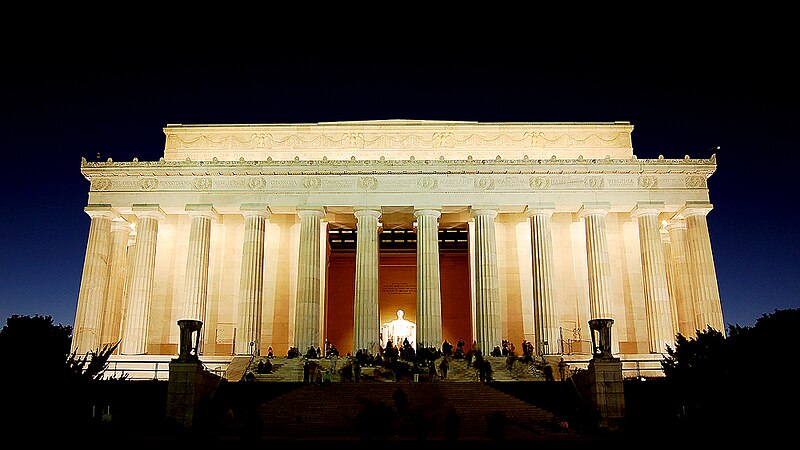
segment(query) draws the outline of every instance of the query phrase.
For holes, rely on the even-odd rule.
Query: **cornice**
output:
[[[242,158],[231,161],[223,161],[215,158],[210,161],[193,161],[188,158],[182,161],[168,161],[162,158],[158,161],[134,161],[126,162],[81,160],[81,172],[89,179],[95,176],[151,176],[274,175],[301,175],[305,174],[328,175],[354,174],[433,173],[542,174],[585,173],[701,173],[710,176],[716,170],[716,155],[706,159],[692,159],[687,156],[682,159],[639,159],[635,157],[628,159],[605,158],[601,159],[559,159],[554,157],[547,159],[503,159],[499,157],[494,159],[436,160],[393,160],[384,158],[376,160],[329,160],[324,158],[320,160],[277,160],[253,161]],[[646,187],[656,181],[644,179],[641,187]]]

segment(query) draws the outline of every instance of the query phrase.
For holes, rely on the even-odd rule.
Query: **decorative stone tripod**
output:
[[[210,399],[218,386],[224,379],[205,370],[203,365],[199,358],[199,348],[201,336],[202,321],[196,320],[179,320],[177,324],[180,328],[179,357],[170,361],[167,406],[167,417],[179,425],[186,427],[192,427],[201,399]]]
[[[591,333],[593,353],[593,359],[613,359],[613,356],[611,352],[611,330],[614,320],[612,319],[593,319],[589,321]]]
[[[613,319],[607,318],[589,320],[589,324],[592,335],[593,356],[588,365],[588,370],[580,373],[573,377],[576,384],[586,405],[592,413],[592,425],[609,430],[621,430],[625,409],[621,360],[612,355],[612,333]]]

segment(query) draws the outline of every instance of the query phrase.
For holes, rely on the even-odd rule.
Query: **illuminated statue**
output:
[[[385,347],[388,339],[390,339],[398,348],[402,348],[404,340],[408,339],[409,344],[416,349],[416,327],[415,323],[404,319],[404,311],[400,308],[397,312],[397,319],[385,324],[381,328],[381,346]]]

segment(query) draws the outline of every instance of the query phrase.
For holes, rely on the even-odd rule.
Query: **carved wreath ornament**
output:
[[[685,183],[686,188],[705,188],[707,185],[706,177],[702,176],[696,175],[686,176]]]
[[[482,177],[476,179],[474,183],[475,188],[481,190],[491,190],[495,189],[495,184],[494,180],[488,177]]]
[[[202,177],[202,178],[195,178],[192,185],[193,189],[201,191],[209,191],[212,187],[213,183],[211,178]]]
[[[378,181],[376,177],[360,177],[357,182],[358,188],[365,190],[373,190],[377,189]]]
[[[247,186],[251,189],[256,190],[265,189],[267,184],[266,179],[261,177],[253,177],[255,178],[250,178],[247,182]]]
[[[536,190],[545,190],[550,188],[550,182],[549,178],[543,177],[531,177],[529,182],[531,189]]]
[[[98,191],[105,191],[110,189],[112,185],[112,181],[108,179],[97,179],[93,180],[91,186],[93,190]]]
[[[148,191],[152,190],[157,188],[158,184],[158,179],[154,178],[144,178],[140,180],[140,185],[143,190]]]
[[[321,180],[318,178],[315,177],[311,178],[304,178],[302,182],[302,184],[305,189],[314,190],[319,189],[321,185]]]
[[[639,187],[647,189],[656,189],[658,186],[658,178],[654,176],[640,176],[638,179],[638,183]]]
[[[428,177],[419,179],[418,184],[420,188],[427,191],[437,189],[438,187],[438,179],[431,177]]]
[[[591,176],[585,178],[585,184],[587,188],[592,189],[604,189],[604,178],[597,176]]]

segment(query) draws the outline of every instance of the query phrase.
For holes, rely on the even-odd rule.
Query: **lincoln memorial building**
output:
[[[623,358],[659,358],[678,332],[689,335],[707,326],[725,330],[706,215],[712,210],[706,181],[716,170],[716,158],[639,159],[633,154],[631,123],[496,123],[388,120],[307,124],[234,125],[167,125],[163,158],[156,161],[81,161],[81,172],[90,183],[86,213],[91,218],[72,343],[79,354],[121,340],[117,358],[133,360],[177,355],[181,319],[202,320],[201,357],[229,361],[236,355],[265,354],[270,346],[278,356],[295,346],[302,353],[329,340],[343,353],[364,348],[374,352],[399,314],[413,325],[416,346],[441,346],[443,340],[475,342],[485,354],[506,338],[520,349],[522,340],[532,341],[539,353],[588,359],[592,349],[589,319],[612,318],[612,352]]]

